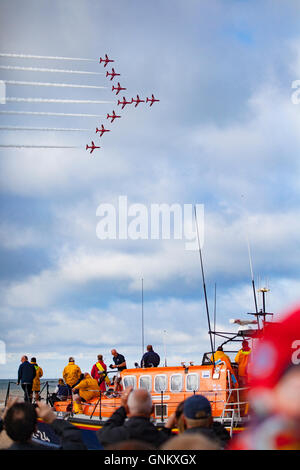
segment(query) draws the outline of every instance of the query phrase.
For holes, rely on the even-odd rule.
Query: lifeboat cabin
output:
[[[123,390],[131,385],[135,389],[141,388],[147,389],[152,397],[154,408],[153,419],[157,425],[163,425],[167,419],[176,409],[179,403],[194,394],[201,394],[206,396],[211,404],[213,416],[226,424],[237,426],[247,419],[247,405],[245,399],[245,389],[238,388],[238,384],[233,382],[230,370],[224,361],[215,365],[211,363],[202,365],[184,364],[174,367],[159,367],[126,369],[121,372],[121,384]],[[109,392],[101,392],[98,398],[82,403],[83,414],[73,415],[71,401],[55,402],[54,409],[62,415],[66,412],[70,412],[77,421],[81,419],[90,419],[100,421],[106,421],[120,405],[120,391],[117,395]]]

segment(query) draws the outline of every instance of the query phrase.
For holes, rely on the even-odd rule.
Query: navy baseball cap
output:
[[[183,409],[183,413],[186,418],[192,419],[196,419],[207,418],[211,416],[211,407],[210,403],[207,398],[202,395],[194,395],[185,400]]]

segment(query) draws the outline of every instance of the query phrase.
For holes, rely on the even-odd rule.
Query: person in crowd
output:
[[[84,373],[83,379],[76,385],[72,389],[74,396],[73,411],[76,413],[83,413],[82,406],[82,402],[86,402],[92,399],[100,396],[100,391],[99,386],[97,380],[91,377],[89,373]]]
[[[63,379],[61,378],[60,378],[56,387],[50,398],[51,405],[53,406],[56,401],[64,401],[71,397],[72,392],[69,386],[65,384]]]
[[[160,357],[157,353],[153,351],[153,349],[152,345],[148,345],[147,347],[147,351],[143,356],[141,362],[141,367],[143,368],[154,367],[158,367],[158,366],[160,362]]]
[[[247,340],[242,341],[242,347],[238,352],[235,358],[235,361],[238,365],[238,380],[241,387],[246,387],[248,384],[248,363],[250,358],[251,352],[251,348],[250,348]]]
[[[117,369],[117,373],[115,377],[114,375],[114,392],[121,391],[121,378],[120,373],[121,371],[127,369],[125,357],[117,352],[116,349],[111,349],[111,353],[113,357],[114,364],[109,366],[111,367],[109,368],[116,369]]]
[[[171,438],[164,443],[160,448],[160,450],[218,450],[222,449],[214,442],[210,439],[203,435],[197,434],[180,434],[177,436]]]
[[[231,380],[233,387],[238,388],[238,383],[235,372],[234,371],[231,364],[231,361],[228,355],[224,353],[223,348],[223,346],[219,346],[214,354],[215,365],[216,364],[217,365],[223,362],[225,363],[230,372]],[[213,356],[211,356],[211,360],[213,363]]]
[[[218,422],[214,422],[212,415],[211,406],[207,398],[202,395],[196,394],[186,399],[183,406],[183,417],[186,429],[183,434],[186,435],[197,433],[203,435],[222,448],[225,448],[228,444],[230,440],[230,434],[222,424]]]
[[[36,371],[34,365],[29,362],[27,357],[28,356],[24,355],[21,358],[21,365],[19,366],[18,373],[17,385],[21,384],[21,386],[24,392],[24,400],[27,401],[31,402],[32,400],[32,391],[33,381],[36,375]]]
[[[60,445],[59,449],[70,450],[85,450],[86,448],[81,437],[81,431],[67,421],[56,419],[56,415],[48,405],[38,400],[35,408],[31,403],[27,402],[18,403],[16,399],[8,403],[7,407],[4,412],[3,421],[4,428],[7,434],[13,443],[8,450],[46,450],[50,448],[41,444],[34,443],[32,440],[33,435],[37,430],[37,422],[38,418],[42,419],[44,423],[50,425],[52,429],[60,438]]]
[[[124,441],[115,443],[107,446],[105,450],[116,450],[120,451],[129,450],[142,450],[140,451],[147,450],[156,450],[156,448],[151,444],[143,441],[132,439],[131,439]]]
[[[264,333],[262,338],[254,341],[258,342],[254,345],[253,356],[249,369],[249,384],[250,388],[248,396],[252,419],[246,430],[233,438],[229,447],[230,450],[300,450],[300,340],[299,336],[300,326],[300,306],[285,314],[280,321],[267,324],[264,328]]]
[[[121,405],[104,424],[101,430],[97,432],[98,438],[104,447],[120,442],[134,439],[135,440],[143,441],[149,443],[157,448],[171,436],[171,428],[168,420],[165,427],[160,430],[157,429],[150,419],[153,409],[152,398],[148,391],[144,389],[132,390],[132,387],[128,387],[123,393],[121,399]]]
[[[184,401],[183,401],[179,403],[176,409],[174,416],[174,426],[177,427],[179,433],[183,433],[185,429],[185,423],[183,417],[183,413]]]
[[[91,376],[98,381],[99,386],[101,392],[105,392],[107,387],[109,387],[110,383],[110,381],[107,374],[107,367],[105,363],[103,362],[103,358],[102,354],[97,356],[98,361],[93,365],[91,372]]]
[[[71,358],[70,356],[68,365],[64,368],[63,373],[63,378],[66,384],[71,388],[79,381],[81,373],[81,369],[75,364],[75,360],[72,356]]]
[[[35,377],[33,381],[32,391],[34,392],[35,396],[35,400],[36,402],[40,400],[40,379],[43,375],[43,371],[41,367],[37,364],[36,359],[37,358],[33,357],[30,362],[34,366],[36,373]]]

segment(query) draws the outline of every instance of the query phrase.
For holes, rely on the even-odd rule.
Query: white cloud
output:
[[[24,247],[32,246],[36,246],[40,244],[40,235],[35,229],[26,227],[22,227],[21,225],[1,223],[0,226],[0,244],[3,248],[8,250],[12,250]]]

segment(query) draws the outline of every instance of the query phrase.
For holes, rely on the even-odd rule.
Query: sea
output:
[[[8,388],[9,386],[9,397],[13,398],[15,397],[19,397],[23,400],[24,395],[23,391],[20,385],[18,386],[15,380],[11,379],[0,379],[0,408],[3,408],[6,400]],[[47,395],[47,383],[48,387],[49,393],[53,393],[55,389],[59,379],[40,379],[41,387],[41,397],[45,399]]]

